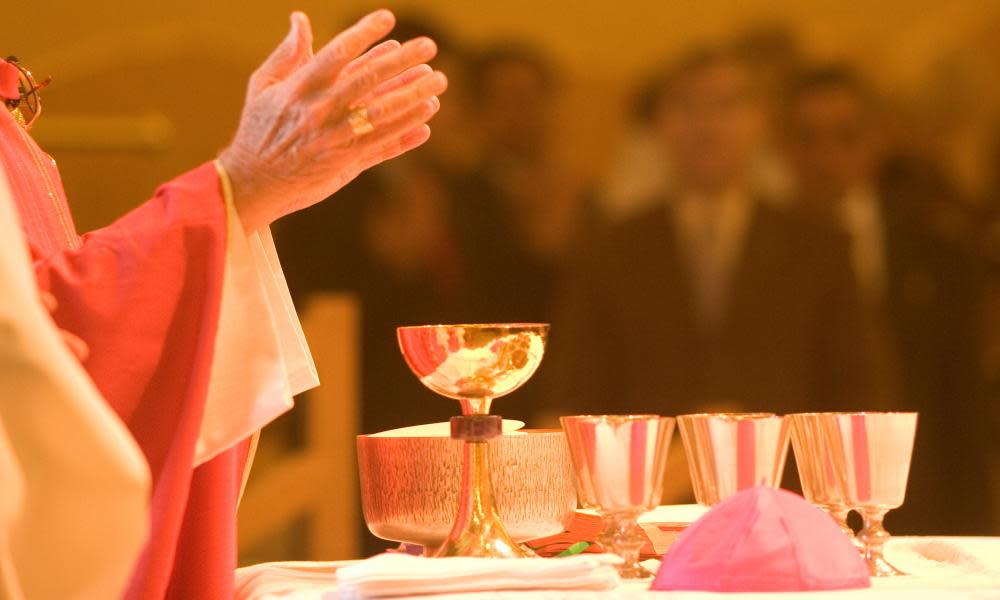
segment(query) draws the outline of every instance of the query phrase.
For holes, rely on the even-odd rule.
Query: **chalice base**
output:
[[[466,530],[453,539],[449,537],[434,553],[434,557],[450,557],[455,556],[493,558],[521,558],[527,556],[520,546],[512,540],[500,522],[498,520]]]

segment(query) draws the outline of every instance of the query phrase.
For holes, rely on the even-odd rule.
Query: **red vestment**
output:
[[[151,534],[125,595],[130,598],[231,598],[236,560],[236,508],[247,451],[246,439],[195,468],[195,451],[204,412],[219,320],[227,246],[227,213],[218,175],[208,163],[160,187],[153,198],[109,226],[81,237],[77,236],[55,165],[6,111],[0,111],[0,154],[33,256],[39,286],[55,295],[60,305],[53,316],[59,326],[81,337],[91,349],[84,366],[102,394],[131,431],[148,461],[152,477]]]

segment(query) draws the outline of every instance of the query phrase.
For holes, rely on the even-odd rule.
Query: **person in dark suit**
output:
[[[752,189],[754,159],[764,135],[765,113],[751,73],[739,55],[722,49],[699,50],[679,61],[665,79],[658,111],[658,126],[674,171],[674,186],[669,195],[629,220],[614,226],[587,246],[565,298],[563,316],[554,323],[550,350],[548,410],[563,413],[654,413],[671,415],[720,410],[783,412],[863,408],[860,371],[854,289],[844,237],[822,222],[776,203]],[[671,465],[666,501],[679,501],[688,495],[686,469]],[[676,447],[670,456],[684,456]]]
[[[888,516],[891,531],[963,535],[996,531],[991,519],[989,453],[996,448],[986,429],[988,411],[979,396],[982,341],[979,319],[986,263],[964,246],[943,237],[932,217],[952,199],[943,179],[900,158],[893,159],[879,120],[880,103],[871,87],[847,65],[826,65],[805,70],[791,84],[785,120],[789,153],[797,173],[802,201],[848,234],[864,328],[864,345],[856,348],[873,368],[869,370],[871,388],[884,404],[920,414],[906,503]]]
[[[555,126],[560,93],[557,67],[542,49],[512,40],[496,42],[480,51],[471,65],[469,86],[473,91],[476,127],[482,139],[482,156],[457,191],[461,199],[459,217],[466,250],[479,269],[470,274],[470,281],[480,297],[490,299],[483,311],[482,318],[491,321],[548,321],[551,317],[553,297],[565,268],[566,258],[589,218],[589,209],[578,178],[558,159],[554,151],[559,141]]]

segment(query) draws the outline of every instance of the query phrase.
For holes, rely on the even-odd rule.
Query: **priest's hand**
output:
[[[432,39],[420,38],[401,44],[392,40],[371,46],[388,34],[396,22],[390,11],[382,10],[369,14],[313,55],[311,26],[303,13],[292,13],[290,33],[250,78],[245,105],[236,136],[219,157],[232,182],[236,208],[245,227],[253,229],[265,226],[283,216],[325,199],[366,169],[426,142],[431,132],[426,124],[440,106],[437,98],[447,87],[446,77],[425,64],[438,52]]]

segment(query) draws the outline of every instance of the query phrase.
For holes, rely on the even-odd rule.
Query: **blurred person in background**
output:
[[[982,425],[988,422],[981,398],[980,358],[982,351],[982,325],[979,320],[984,266],[982,259],[937,234],[933,225],[927,222],[924,207],[956,201],[943,185],[929,185],[929,175],[903,169],[901,161],[889,161],[890,144],[884,133],[881,104],[874,90],[850,66],[837,64],[813,68],[800,73],[790,86],[785,123],[790,158],[796,169],[801,202],[838,226],[848,235],[864,330],[864,343],[856,349],[870,365],[871,407],[919,411],[920,422],[906,503],[891,518],[894,531],[970,534],[991,531],[987,450],[990,445]]]
[[[476,119],[482,140],[481,159],[462,188],[462,209],[465,213],[469,246],[481,268],[472,274],[477,292],[488,298],[490,309],[484,316],[491,321],[546,321],[551,317],[552,295],[564,263],[588,218],[581,186],[553,157],[556,107],[558,92],[555,69],[546,55],[537,48],[513,42],[499,42],[479,52],[470,72]]]
[[[554,325],[548,369],[553,373],[547,409],[563,413],[642,413],[679,414],[712,410],[794,411],[859,408],[860,370],[854,289],[845,239],[830,228],[798,212],[774,205],[752,185],[754,160],[766,138],[767,110],[744,57],[728,49],[708,48],[687,53],[665,76],[655,123],[675,173],[673,192],[625,222],[612,226],[583,252],[565,297],[564,312]],[[664,502],[677,502],[690,495],[686,480],[677,477]],[[683,460],[683,452],[675,451],[673,459]]]
[[[650,203],[668,193],[671,179],[667,155],[653,125],[664,69],[660,67],[654,76],[646,77],[637,87],[630,101],[625,134],[612,153],[610,164],[599,181],[595,199],[600,218],[604,221],[619,222],[647,209]]]
[[[476,122],[481,134],[481,160],[460,188],[459,220],[468,261],[476,267],[467,274],[479,306],[477,322],[550,322],[554,314],[555,294],[565,276],[570,255],[593,224],[594,216],[581,182],[553,158],[557,106],[559,91],[555,68],[546,54],[535,47],[514,42],[498,42],[480,51],[470,71]],[[533,380],[504,402],[501,413],[506,417],[530,420],[537,407],[549,401],[540,395],[545,385]]]
[[[792,194],[792,174],[778,138],[783,95],[790,79],[800,68],[803,61],[799,40],[795,32],[788,26],[778,22],[756,24],[737,32],[732,42],[733,51],[747,63],[758,86],[767,112],[768,125],[765,131],[766,137],[755,159],[753,170],[753,184],[756,190],[777,201],[788,201]]]
[[[664,85],[664,77],[670,65],[662,65],[639,85],[632,99],[628,130],[623,140],[613,154],[610,167],[600,182],[595,199],[602,218],[612,221],[622,221],[648,208],[652,202],[671,193],[673,182],[672,166],[657,133],[653,121]],[[736,32],[726,44],[747,63],[757,86],[770,123],[765,129],[766,138],[760,145],[751,170],[750,182],[754,191],[767,196],[774,202],[787,200],[791,193],[791,175],[783,154],[771,134],[775,131],[774,122],[778,115],[780,101],[790,75],[796,71],[802,59],[797,37],[790,28],[780,23],[763,23]]]

